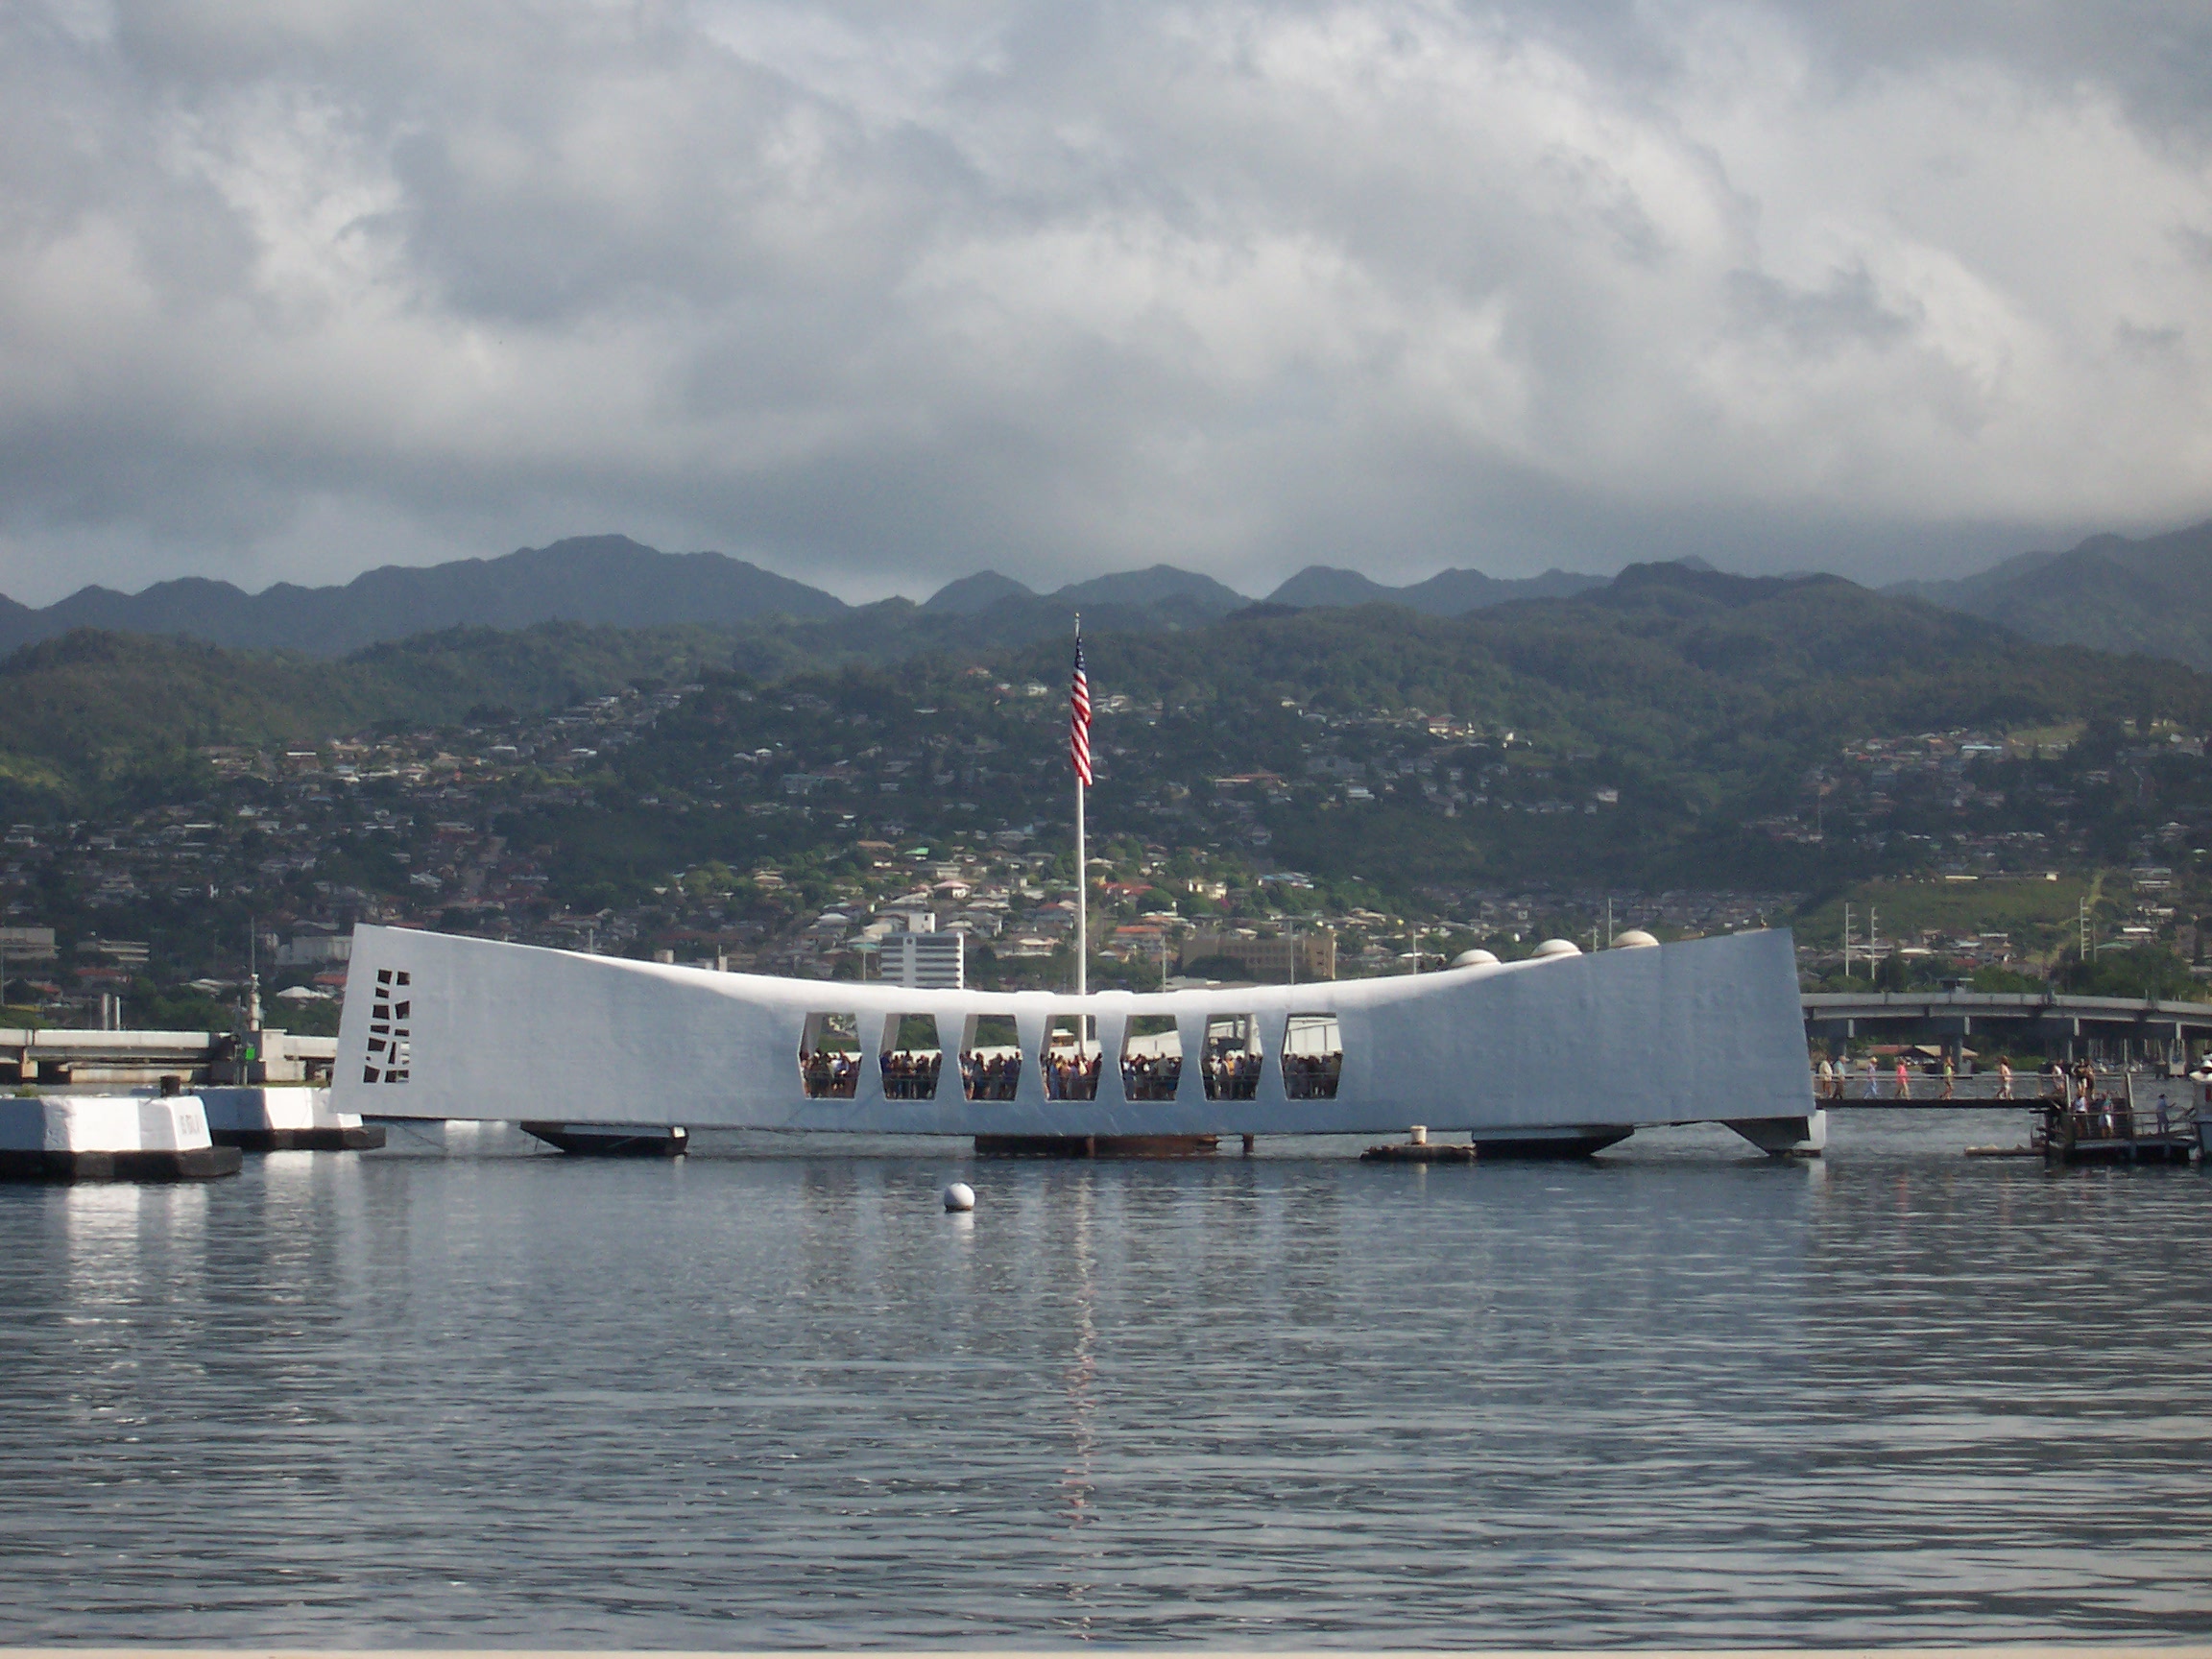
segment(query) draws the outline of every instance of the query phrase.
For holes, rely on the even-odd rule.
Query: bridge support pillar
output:
[[[1823,1108],[1804,1118],[1767,1118],[1728,1120],[1726,1125],[1763,1151],[1775,1156],[1818,1157],[1824,1152],[1828,1120]]]

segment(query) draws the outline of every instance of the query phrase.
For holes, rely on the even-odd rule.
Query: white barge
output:
[[[1477,965],[1402,977],[1140,994],[984,993],[731,974],[365,926],[356,930],[330,1106],[367,1118],[517,1120],[671,1133],[675,1127],[924,1133],[1016,1143],[1232,1135],[1463,1131],[1486,1152],[1589,1152],[1647,1126],[1715,1120],[1774,1154],[1820,1151],[1826,1125],[1811,1092],[1791,938],[1783,930]]]

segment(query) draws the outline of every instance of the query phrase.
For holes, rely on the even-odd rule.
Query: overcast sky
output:
[[[987,565],[1040,585],[1166,560],[1257,591],[1316,561],[1404,582],[1454,565],[1511,575],[1697,552],[1731,569],[1833,568],[1866,579],[1960,570],[2106,528],[2136,534],[2212,517],[2212,8],[2201,0],[1434,4],[865,3],[538,5],[516,0],[0,0],[0,590],[41,604],[92,580],[131,589],[175,574],[315,582],[605,530],[740,554],[854,597],[911,592]]]

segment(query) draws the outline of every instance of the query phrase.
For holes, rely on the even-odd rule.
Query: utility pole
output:
[[[1851,924],[1852,906],[1847,901],[1843,906],[1842,937],[1843,970],[1846,978],[1851,977],[1851,946],[1852,928]]]

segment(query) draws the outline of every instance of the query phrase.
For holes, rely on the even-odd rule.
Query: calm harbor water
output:
[[[0,1188],[0,1642],[694,1647],[822,1644],[1670,1645],[2198,1637],[2212,1633],[2211,1178],[2193,1170],[2068,1171],[1959,1157],[1966,1143],[2020,1139],[2022,1115],[1836,1113],[1825,1164],[1769,1163],[1719,1130],[1643,1137],[1588,1166],[1363,1167],[1331,1142],[1262,1143],[1262,1156],[1168,1163],[972,1163],[928,1143],[824,1149],[707,1136],[682,1164],[563,1160],[499,1129],[368,1155],[251,1155],[241,1178],[203,1187]],[[946,1216],[934,1194],[955,1173],[978,1189],[974,1216]]]

